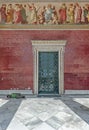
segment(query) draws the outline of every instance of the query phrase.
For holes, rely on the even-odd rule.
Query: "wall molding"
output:
[[[32,90],[0,90],[0,95],[5,95],[13,93],[20,93],[25,95],[29,95],[33,94]]]
[[[65,90],[65,93],[63,94],[89,94],[89,90]]]
[[[14,2],[12,3],[19,2],[17,3],[22,2],[36,2],[34,3],[39,2],[89,2],[89,0],[75,0],[77,1],[73,0],[43,0],[45,1],[41,0],[18,0],[20,1],[16,0],[0,0],[0,4],[1,3],[11,2],[10,3]]]
[[[43,0],[45,1],[39,0],[18,0],[20,1],[16,0],[10,0],[12,1],[8,0],[0,0],[0,3],[10,2],[9,3],[15,2],[13,3],[18,2],[89,2],[89,0],[75,0],[77,1],[73,0]]]

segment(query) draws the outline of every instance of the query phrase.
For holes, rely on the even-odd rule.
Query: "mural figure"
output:
[[[20,5],[18,4],[15,5],[14,16],[14,22],[15,24],[22,23],[22,18]]]
[[[22,19],[21,23],[24,24],[28,23],[27,22],[26,10],[25,9],[26,5],[24,5],[24,8],[22,4],[21,3],[20,7],[21,11],[20,9],[21,13]]]
[[[58,19],[57,12],[55,6],[53,6],[52,17],[52,23],[54,24],[58,24]]]
[[[1,8],[0,9],[1,18],[1,22],[3,25],[6,21],[6,4],[2,4]]]
[[[67,16],[68,18],[67,19],[68,23],[74,23],[74,5],[72,4],[70,4],[68,9]]]
[[[14,9],[12,8],[12,4],[9,4],[7,7],[7,14],[6,12],[7,16],[6,14],[7,18],[6,16],[6,22],[9,23],[13,23],[14,13]]]
[[[37,24],[37,10],[33,2],[30,6],[28,3],[29,8],[29,12],[28,21],[29,24]]]
[[[87,18],[88,24],[89,22],[89,13],[88,11]]]
[[[77,3],[76,2],[75,9],[75,23],[81,23],[82,11],[81,6]]]
[[[87,6],[84,6],[83,9],[84,23],[86,23],[87,25],[88,21],[88,17],[87,19],[88,14],[88,10]]]
[[[64,2],[59,10],[60,20],[61,25],[62,24],[65,24],[66,22],[66,17],[67,19],[66,12],[67,8],[65,3]]]
[[[44,24],[45,20],[45,15],[46,7],[44,5],[43,7],[40,14],[39,13],[38,20],[39,20],[39,24]]]
[[[45,22],[47,23],[51,23],[53,10],[52,9],[52,5],[50,4],[49,3],[46,9],[44,14],[45,16]]]

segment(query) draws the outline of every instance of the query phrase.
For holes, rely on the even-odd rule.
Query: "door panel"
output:
[[[58,52],[39,52],[38,57],[39,55],[39,62],[38,75],[39,73],[38,78],[39,76],[38,81],[38,93],[41,94],[58,94],[59,90],[58,91],[59,86],[59,82],[58,78],[59,80],[58,69]]]

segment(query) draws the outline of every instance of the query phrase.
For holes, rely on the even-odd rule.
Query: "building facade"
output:
[[[36,94],[36,95],[40,94],[44,95],[45,94],[51,95],[51,94],[55,95],[62,94],[89,94],[89,35],[88,12],[88,7],[89,2],[88,1],[84,2],[79,1],[78,3],[73,2],[75,1],[69,2],[65,1],[63,2],[59,1],[53,2],[41,2],[35,3],[37,2],[32,3],[28,5],[27,1],[23,1],[19,3],[17,1],[12,3],[6,0],[6,4],[1,1],[0,16],[0,55],[0,94],[15,92],[19,92],[27,94]],[[25,11],[31,11],[26,13],[26,16],[30,14],[29,20],[23,21],[21,13],[21,4]],[[79,5],[81,19],[79,16],[77,21],[73,21],[75,17],[75,13],[73,13]],[[11,8],[14,9],[14,18],[15,16],[15,11],[17,11],[18,17],[11,19],[10,10]],[[86,11],[87,15],[86,20],[84,14],[84,7],[87,7]],[[15,10],[15,6],[20,7],[20,10]],[[45,12],[43,16],[41,13],[45,7]],[[4,11],[4,13],[2,17],[2,7]],[[51,12],[47,13],[48,7]],[[54,7],[55,6],[56,11],[54,14]],[[68,15],[68,11],[70,11],[71,15]],[[24,8],[27,7],[30,6],[27,10]],[[39,13],[33,12],[38,10]],[[8,8],[8,5],[13,6]],[[40,14],[42,16],[40,19]],[[58,4],[60,5],[58,8]],[[34,17],[34,19],[30,19]],[[42,18],[44,15],[44,19]],[[24,16],[25,19],[25,13]]]

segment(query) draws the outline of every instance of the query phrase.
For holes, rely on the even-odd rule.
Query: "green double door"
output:
[[[39,60],[38,69],[38,93],[41,94],[58,94],[59,92],[59,76],[58,71],[59,73],[58,69],[58,65],[59,67],[58,62],[58,58],[59,60],[58,56],[58,52],[39,52],[38,55],[38,59],[39,57],[38,62]]]

